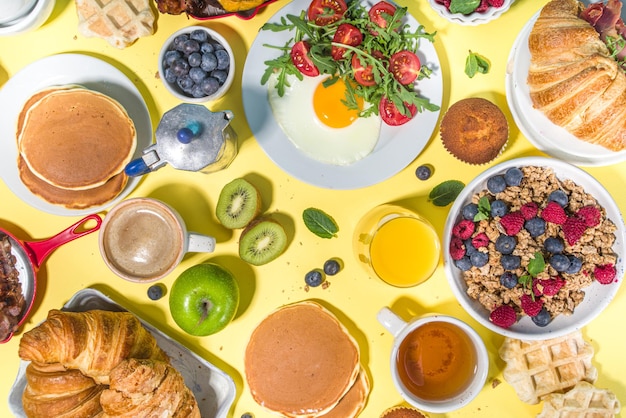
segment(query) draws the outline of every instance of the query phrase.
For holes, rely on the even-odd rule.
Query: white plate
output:
[[[554,338],[567,334],[583,327],[599,315],[613,299],[623,281],[624,271],[624,256],[626,237],[626,230],[623,218],[617,205],[607,190],[593,177],[578,167],[556,159],[545,157],[526,157],[510,160],[497,165],[481,173],[464,188],[453,204],[447,218],[444,230],[444,267],[450,286],[458,301],[471,316],[482,325],[496,333],[509,337],[526,340],[536,340]],[[617,226],[616,237],[613,248],[618,257],[616,266],[618,282],[604,285],[595,281],[585,289],[585,297],[570,316],[560,315],[543,328],[535,325],[529,317],[525,316],[508,329],[494,325],[489,319],[489,313],[486,308],[466,294],[467,286],[460,270],[453,265],[449,250],[453,226],[460,220],[463,206],[471,201],[472,195],[485,188],[488,178],[496,174],[503,174],[509,167],[535,166],[552,168],[556,176],[561,180],[571,179],[594,197],[605,210],[608,218]]]
[[[243,103],[248,123],[259,144],[272,161],[289,174],[307,183],[330,189],[355,189],[373,185],[394,175],[403,169],[415,159],[427,144],[437,124],[439,112],[425,111],[416,115],[410,122],[398,127],[386,126],[383,122],[379,141],[371,154],[349,166],[340,166],[325,164],[310,158],[297,149],[286,136],[275,120],[267,99],[267,85],[261,85],[261,79],[266,67],[264,62],[277,57],[280,52],[263,44],[283,46],[293,34],[284,32],[260,31],[252,45],[247,57],[243,73],[242,84]],[[434,71],[430,78],[419,81],[417,88],[422,96],[428,98],[432,104],[441,105],[443,89],[442,73],[435,47],[427,40],[421,39],[418,54],[422,63]],[[298,15],[309,6],[310,0],[294,0],[286,5],[268,21],[279,22],[280,18],[288,14]],[[407,22],[414,31],[420,25],[413,17],[407,14]],[[376,2],[363,2],[368,7]]]
[[[539,14],[538,12],[527,23],[518,36],[509,55],[505,79],[507,101],[515,122],[528,140],[537,148],[549,155],[577,165],[586,166],[603,166],[615,164],[626,160],[626,150],[618,152],[611,151],[603,147],[582,141],[574,136],[564,129],[554,124],[540,111],[534,108],[531,102],[527,80],[530,63],[530,54],[528,46],[528,37]]]
[[[144,327],[153,334],[158,344],[170,357],[171,363],[183,376],[186,384],[193,392],[196,398],[202,417],[225,418],[234,400],[236,393],[236,389],[233,379],[227,374],[140,318]],[[94,289],[85,289],[78,292],[64,305],[63,310],[77,312],[98,309],[114,311],[120,311],[127,310],[100,292]],[[8,401],[10,410],[16,418],[26,418],[22,405],[22,394],[26,385],[25,370],[29,362],[21,361],[16,379],[10,391]]]
[[[134,122],[137,134],[137,145],[134,158],[138,158],[144,149],[152,143],[152,126],[150,116],[143,98],[133,82],[114,66],[94,57],[78,54],[60,54],[43,58],[26,66],[9,79],[0,91],[0,176],[12,192],[25,202],[34,207],[45,212],[57,215],[76,216],[97,212],[116,203],[128,195],[138,184],[140,177],[131,177],[123,191],[115,198],[104,205],[82,209],[69,209],[60,205],[54,205],[33,194],[21,181],[17,165],[18,152],[16,138],[16,125],[18,116],[24,104],[34,93],[49,86],[69,84],[77,84],[110,96],[121,104]]]

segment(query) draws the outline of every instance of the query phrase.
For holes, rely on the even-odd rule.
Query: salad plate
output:
[[[307,156],[295,147],[280,127],[272,112],[268,99],[268,86],[260,83],[266,68],[264,62],[275,58],[281,54],[280,50],[266,46],[283,46],[293,34],[289,32],[274,32],[267,30],[261,30],[255,39],[249,51],[243,71],[242,84],[243,103],[247,120],[253,134],[263,150],[272,161],[288,174],[302,181],[319,187],[331,189],[357,189],[373,185],[385,180],[398,173],[413,161],[427,145],[436,127],[440,111],[425,111],[416,115],[412,120],[403,125],[393,127],[382,124],[379,139],[373,151],[366,157],[350,165],[341,166],[322,163]],[[429,99],[431,103],[441,106],[443,90],[442,72],[438,56],[433,44],[422,38],[417,52],[422,65],[427,65],[432,71],[431,77],[419,81],[417,85],[420,95]],[[288,14],[298,15],[309,6],[310,0],[295,0],[282,7],[269,21],[275,23]],[[413,31],[420,25],[411,15],[406,14],[406,22]],[[366,7],[371,7],[376,1],[363,1]]]
[[[0,91],[0,176],[11,191],[23,201],[35,208],[54,215],[75,216],[97,212],[118,202],[128,195],[137,186],[140,177],[129,178],[126,186],[119,195],[104,205],[81,209],[69,209],[63,206],[51,204],[31,192],[23,183],[20,178],[17,164],[18,154],[16,135],[17,118],[25,102],[35,93],[49,86],[75,84],[102,93],[118,101],[124,108],[135,124],[137,135],[137,144],[134,158],[139,158],[143,149],[152,144],[152,125],[149,113],[142,95],[130,79],[114,66],[97,58],[80,54],[67,53],[45,57],[26,66],[9,79]]]

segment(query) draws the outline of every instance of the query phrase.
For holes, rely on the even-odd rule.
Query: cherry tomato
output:
[[[393,16],[396,10],[395,6],[389,3],[384,1],[380,1],[371,7],[368,13],[370,21],[374,23],[378,26],[382,28],[387,28],[387,21],[383,15],[384,14],[390,15],[389,17]]]
[[[417,112],[416,106],[412,104],[410,105],[406,103],[411,114],[410,117],[403,114],[396,106],[392,101],[387,98],[384,95],[379,104],[379,113],[382,119],[387,125],[394,126],[398,126],[406,123],[412,119]]]
[[[373,73],[373,68],[371,64],[366,66],[366,67],[361,64],[361,61],[355,53],[352,57],[351,63],[354,73],[354,77],[356,81],[360,84],[364,86],[372,86],[376,84]]]
[[[308,55],[310,49],[310,45],[305,41],[299,41],[293,45],[290,55],[293,63],[300,72],[305,75],[312,77],[316,76],[320,74],[319,70],[314,64],[311,59]]]
[[[358,28],[351,24],[345,23],[339,25],[333,37],[333,42],[352,46],[356,46],[360,45],[363,39],[363,35]],[[331,49],[331,56],[336,60],[342,59],[346,51],[346,48],[333,45]]]
[[[415,53],[407,50],[403,50],[393,54],[390,58],[389,70],[400,84],[407,85],[413,82],[419,75],[421,64],[419,59]]]
[[[339,20],[345,13],[347,9],[347,6],[344,0],[312,0],[307,11],[307,17],[309,21],[314,23],[319,26],[325,26]]]

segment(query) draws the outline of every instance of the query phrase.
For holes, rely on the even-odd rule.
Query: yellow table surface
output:
[[[403,201],[424,214],[435,226],[441,237],[449,207],[435,207],[426,200],[431,189],[443,180],[457,179],[466,183],[487,167],[462,164],[445,151],[436,130],[426,148],[411,164],[395,176],[376,185],[357,190],[337,191],[310,186],[288,175],[271,162],[255,140],[246,122],[241,95],[241,81],[246,55],[260,26],[282,6],[283,0],[270,5],[249,22],[236,17],[200,22],[181,16],[158,15],[155,33],[120,51],[98,38],[86,38],[78,33],[74,1],[58,0],[49,20],[36,31],[0,39],[0,87],[19,70],[42,57],[65,52],[82,53],[97,57],[117,67],[136,84],[148,105],[154,129],[164,112],[181,103],[166,91],[157,75],[157,58],[162,43],[174,30],[198,23],[220,31],[234,47],[236,64],[235,82],[226,97],[208,105],[213,110],[232,110],[236,116],[232,124],[239,137],[239,154],[229,168],[211,175],[179,171],[166,167],[144,177],[129,197],[150,196],[164,200],[180,211],[191,230],[214,235],[219,243],[214,255],[188,254],[176,270],[162,281],[169,288],[179,273],[191,266],[211,259],[234,271],[241,288],[241,302],[236,318],[226,329],[214,335],[200,338],[188,336],[177,327],[170,315],[166,297],[154,303],[146,296],[147,285],[125,282],[107,269],[98,252],[97,232],[65,245],[51,253],[39,272],[38,293],[33,311],[22,332],[43,320],[50,309],[61,307],[76,291],[92,286],[108,293],[229,374],[236,382],[237,394],[228,416],[239,417],[248,411],[258,418],[271,415],[253,401],[244,377],[243,354],[252,329],[267,313],[284,304],[309,299],[318,300],[340,317],[357,340],[373,386],[362,417],[375,418],[386,408],[404,403],[392,383],[388,363],[393,338],[375,319],[380,307],[390,306],[405,319],[427,312],[449,313],[470,323],[480,333],[490,354],[490,371],[482,392],[466,407],[448,416],[517,417],[533,416],[541,410],[541,405],[526,405],[519,400],[511,386],[502,380],[503,361],[496,354],[504,338],[477,324],[456,301],[448,285],[441,262],[431,280],[415,288],[396,289],[368,276],[354,258],[351,245],[352,233],[358,219],[371,208],[384,202]],[[425,0],[400,2],[429,32],[437,31],[436,49],[443,69],[444,92],[442,110],[463,97],[478,96],[492,100],[504,110],[511,127],[509,146],[491,165],[520,156],[541,155],[515,126],[505,98],[505,71],[508,56],[518,32],[545,2],[517,0],[503,16],[489,24],[471,27],[452,24],[438,16]],[[263,209],[285,223],[291,244],[280,258],[262,267],[251,267],[237,257],[238,234],[224,229],[215,218],[214,209],[221,186],[240,175],[255,179],[264,200]],[[626,313],[626,288],[622,286],[612,304],[582,331],[595,350],[593,364],[599,369],[598,386],[611,388],[622,402],[626,402],[624,347],[626,339],[622,324]],[[0,226],[11,228],[22,240],[33,240],[51,237],[80,218],[47,214],[24,203],[0,181]],[[10,416],[6,400],[18,368],[19,334],[0,348],[0,416]],[[584,168],[608,188],[622,211],[626,211],[626,162],[605,167]],[[302,210],[312,206],[322,208],[333,216],[341,229],[336,239],[324,240],[308,232],[301,219]],[[345,266],[339,274],[329,279],[330,287],[305,290],[303,275],[333,256],[341,259]],[[470,49],[491,60],[491,72],[469,79],[464,73],[464,63]],[[418,180],[413,171],[424,162],[434,166],[434,176],[426,182]]]

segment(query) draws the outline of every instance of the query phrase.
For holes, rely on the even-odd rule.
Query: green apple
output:
[[[169,298],[169,305],[172,318],[181,329],[194,336],[205,336],[213,334],[223,329],[231,322],[235,315],[239,304],[240,296],[238,284],[232,274],[217,264],[211,263],[205,263],[193,266],[181,273],[172,286]]]

